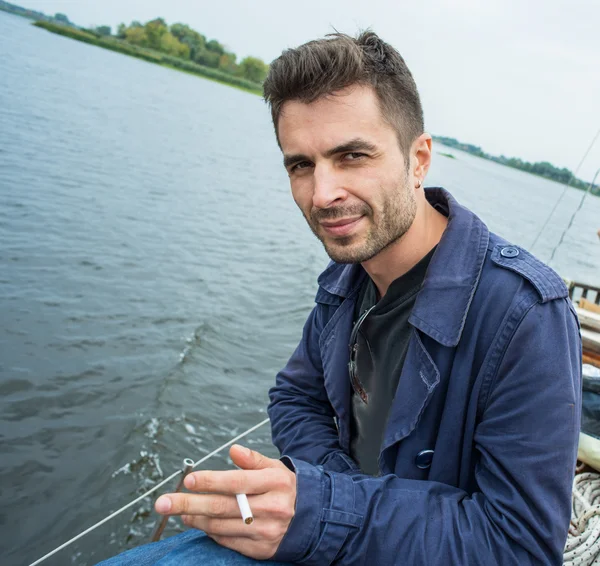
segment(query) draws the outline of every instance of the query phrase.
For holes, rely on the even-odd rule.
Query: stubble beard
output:
[[[321,241],[328,255],[334,262],[343,264],[360,263],[370,260],[390,245],[401,239],[411,226],[416,215],[417,207],[415,195],[408,185],[408,179],[404,179],[398,189],[387,196],[382,203],[377,224],[375,223],[373,209],[366,203],[345,207],[341,206],[328,209],[314,209],[306,219],[315,236]],[[364,216],[371,224],[366,234],[334,238],[322,235],[319,222],[326,219],[330,220],[358,216]]]

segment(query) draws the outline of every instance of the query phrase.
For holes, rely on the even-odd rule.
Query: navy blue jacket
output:
[[[563,282],[555,272],[522,249],[489,232],[484,223],[442,189],[426,189],[427,199],[450,219],[432,259],[409,320],[413,332],[390,414],[379,459],[380,477],[363,475],[349,456],[351,387],[348,374],[349,342],[357,293],[366,274],[360,265],[331,264],[320,277],[315,306],[306,323],[301,342],[271,389],[269,411],[274,442],[289,467],[297,473],[297,498],[295,515],[274,559],[307,564],[442,565],[561,564],[571,511],[571,493],[580,424],[581,382],[581,342],[578,322]]]

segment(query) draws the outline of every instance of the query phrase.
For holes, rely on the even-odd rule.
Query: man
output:
[[[280,462],[235,445],[230,455],[241,471],[195,473],[186,478],[186,487],[196,493],[163,495],[155,504],[159,513],[183,516],[184,523],[208,534],[191,532],[131,552],[148,564],[151,551],[160,564],[250,564],[243,556],[306,564],[436,564],[560,564],[570,518],[570,502],[580,420],[581,352],[578,324],[563,283],[556,274],[525,251],[490,233],[484,223],[442,189],[422,189],[431,159],[431,137],[424,132],[422,111],[416,85],[400,54],[369,31],[355,39],[339,34],[286,51],[273,63],[264,87],[295,202],[333,261],[319,278],[316,304],[305,325],[302,340],[271,391],[269,411],[274,442],[283,455]],[[256,521],[249,527],[241,521],[235,493],[246,493]]]

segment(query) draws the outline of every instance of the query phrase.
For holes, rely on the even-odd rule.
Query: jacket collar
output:
[[[489,239],[489,232],[486,225],[473,213],[461,205],[443,188],[427,188],[424,193],[430,204],[448,217],[448,224],[429,265],[423,285],[418,295],[409,320],[411,324],[444,346],[454,347],[458,344],[483,266]],[[367,273],[359,264],[339,264],[332,262],[320,276],[318,282],[320,287],[316,302],[331,303],[332,295],[343,298],[350,298],[357,292]]]

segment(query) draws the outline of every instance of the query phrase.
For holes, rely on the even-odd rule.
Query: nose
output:
[[[314,186],[313,189],[313,207],[322,209],[330,207],[338,201],[344,201],[347,197],[347,193],[342,184],[341,179],[332,168],[322,165],[317,165],[314,170],[313,177]]]

